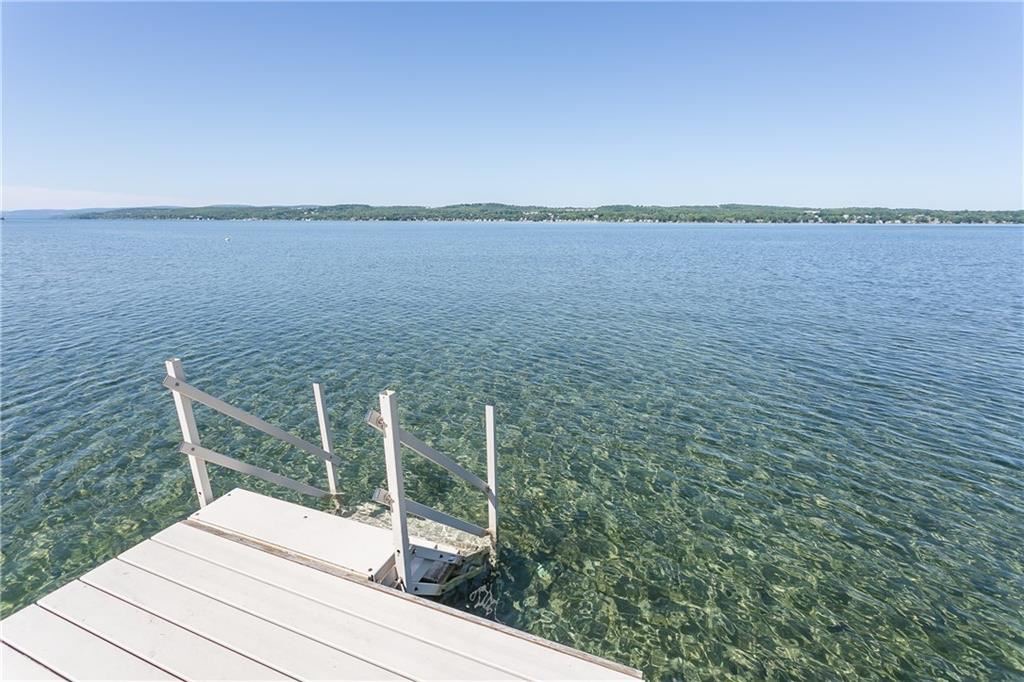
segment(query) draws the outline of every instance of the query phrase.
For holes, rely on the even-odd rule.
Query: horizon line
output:
[[[457,207],[492,206],[569,210],[585,210],[612,207],[645,208],[722,208],[729,207],[819,210],[862,209],[905,210],[917,210],[943,212],[1013,212],[1024,211],[1024,205],[1018,208],[938,208],[908,205],[900,206],[869,205],[865,204],[823,205],[775,204],[731,202],[692,204],[610,203],[588,205],[511,203],[497,201],[476,201],[439,204],[388,203],[380,204],[357,202],[327,203],[238,203],[184,204],[161,203],[96,206],[83,206],[71,208],[34,207],[30,208],[0,209],[0,213],[7,214],[44,211],[69,213],[83,211],[110,211],[140,209],[190,209],[243,208],[261,209],[326,208],[342,207],[393,208],[440,209]]]

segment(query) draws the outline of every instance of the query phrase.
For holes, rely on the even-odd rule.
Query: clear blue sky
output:
[[[864,205],[1015,209],[1024,206],[1022,170],[1022,11],[1021,3],[505,4],[3,4],[3,177],[5,208],[218,203],[445,203],[487,201],[565,205],[616,203],[688,204],[734,202],[833,206]]]

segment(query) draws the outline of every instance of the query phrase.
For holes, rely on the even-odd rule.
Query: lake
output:
[[[361,419],[384,387],[397,390],[404,427],[478,472],[484,472],[483,405],[497,405],[502,543],[498,572],[450,597],[448,602],[539,635],[641,668],[650,679],[1020,678],[1024,672],[1024,231],[1022,227],[406,223],[8,221],[2,227],[2,600],[4,616],[188,514],[197,506],[170,396],[160,385],[165,358],[181,356],[190,382],[313,441],[318,433],[310,382],[325,384],[346,503],[364,502],[385,479],[381,440]],[[196,408],[204,445],[322,487],[321,463],[202,408]],[[406,490],[412,498],[480,523],[487,521],[481,497],[429,463],[407,458]],[[210,471],[215,494],[239,485],[295,499],[216,467]]]

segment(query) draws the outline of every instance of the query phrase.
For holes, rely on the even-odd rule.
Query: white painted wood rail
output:
[[[341,462],[333,453],[330,428],[321,384],[314,382],[313,387],[322,447],[315,445],[203,391],[187,383],[181,361],[176,357],[165,362],[167,374],[162,384],[172,392],[183,440],[178,451],[188,456],[200,506],[204,507],[214,500],[206,465],[207,461],[246,474],[251,475],[300,493],[315,496],[337,495],[337,476],[335,466]],[[200,403],[283,442],[315,456],[326,463],[328,490],[323,490],[253,465],[201,446],[192,406],[193,401]]]
[[[286,443],[303,450],[327,462],[340,463],[339,459],[320,447],[308,442],[245,411],[231,405],[190,385],[169,375],[163,380],[163,385],[175,393],[180,394],[215,410],[238,421]]]
[[[482,492],[487,492],[488,485],[479,477],[466,469],[447,456],[431,447],[412,434],[399,428],[398,431],[401,444],[448,471],[455,476],[462,479],[470,485]],[[380,423],[382,415],[374,410],[370,410],[367,414],[365,420],[368,425],[383,433]]]
[[[318,418],[318,422],[321,436],[321,442],[323,450],[329,453],[333,454],[332,436],[328,420],[326,404],[323,394],[321,383],[314,383],[313,388]],[[333,495],[337,494],[337,475],[334,461],[326,461],[326,468],[330,492]]]
[[[241,461],[223,454],[201,446],[182,443],[179,448],[180,453],[195,457],[205,462],[210,462],[238,472],[254,476],[300,493],[318,497],[329,495],[327,491],[299,482],[284,476]]]
[[[488,501],[488,531],[491,537],[492,545],[492,550],[496,555],[491,558],[496,559],[498,536],[497,467],[497,451],[495,429],[494,405],[485,405],[485,420],[488,488],[486,492]]]
[[[185,444],[199,445],[200,441],[192,407],[191,400],[179,391],[172,388],[172,392],[183,440]],[[200,507],[203,507],[214,499],[209,480],[206,464],[193,455],[189,455],[189,461]],[[176,383],[184,383],[185,376],[181,361],[177,358],[171,358],[164,363],[169,378]]]
[[[487,405],[485,411],[487,482],[458,463],[400,427],[396,394],[392,390],[379,394],[380,411],[369,410],[366,422],[383,434],[388,491],[378,491],[373,499],[390,507],[392,547],[384,566],[377,564],[367,569],[377,580],[393,582],[400,589],[427,595],[437,595],[484,569],[474,558],[487,552],[485,546],[471,551],[469,555],[430,559],[416,551],[426,549],[409,541],[408,514],[478,537],[489,537],[493,558],[496,554],[498,512],[497,489],[497,455],[494,406]],[[178,450],[188,457],[201,508],[214,501],[206,465],[212,463],[260,479],[299,493],[319,497],[337,495],[337,465],[340,461],[334,452],[323,385],[314,382],[313,393],[321,444],[317,446],[258,417],[209,394],[186,382],[180,360],[173,359],[166,362],[167,375],[162,382],[174,398],[183,440]],[[315,456],[325,463],[328,484],[325,490],[245,462],[202,445],[192,408],[193,402],[199,403],[272,437]],[[405,493],[402,445],[467,483],[486,497],[488,521],[486,528],[408,498]],[[457,564],[457,574],[437,562]]]
[[[384,391],[379,396],[381,415],[378,424],[383,433],[388,486],[390,494],[389,504],[391,509],[391,516],[395,564],[400,585],[403,590],[409,591],[410,585],[409,580],[411,573],[411,556],[405,504],[404,481],[397,415],[397,400],[393,391]]]
[[[406,497],[404,506],[406,513],[440,523],[478,537],[483,537],[489,534],[489,530],[472,523],[440,511]],[[388,491],[378,489],[374,494],[373,500],[382,504],[391,505],[392,497]]]
[[[379,397],[381,412],[370,410],[366,416],[366,423],[383,434],[388,483],[387,492],[378,490],[374,497],[376,501],[390,506],[395,546],[395,566],[404,590],[411,591],[410,575],[410,547],[408,541],[406,514],[411,514],[480,537],[489,536],[492,552],[496,553],[498,512],[497,491],[497,458],[494,407],[487,404],[485,411],[486,450],[488,473],[487,483],[446,455],[436,450],[399,426],[397,400],[394,391],[384,391]],[[401,446],[407,447],[485,494],[488,506],[488,529],[407,498],[404,491],[404,475],[401,456]]]

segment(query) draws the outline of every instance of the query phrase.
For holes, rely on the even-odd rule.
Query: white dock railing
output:
[[[388,490],[377,490],[373,499],[390,507],[394,551],[374,574],[375,581],[390,581],[393,574],[395,586],[434,597],[478,573],[483,568],[462,564],[466,556],[410,543],[407,518],[409,514],[479,537],[489,537],[491,557],[496,559],[498,534],[497,465],[494,406],[486,405],[485,413],[487,481],[399,427],[396,393],[387,390],[379,395],[380,412],[369,410],[366,422],[383,434]],[[214,500],[206,464],[211,463],[270,482],[303,494],[320,497],[338,494],[336,466],[341,462],[333,452],[332,438],[322,386],[314,382],[313,392],[321,439],[320,447],[209,394],[186,382],[181,362],[175,357],[165,362],[167,374],[162,383],[172,393],[182,434],[179,451],[188,457],[200,505],[204,507]],[[276,439],[313,455],[325,463],[329,490],[309,485],[218,452],[202,445],[193,410],[193,402],[199,403]],[[404,491],[403,446],[431,461],[484,494],[488,504],[488,528],[482,527],[408,498]],[[460,569],[454,577],[450,570]]]
[[[397,400],[394,391],[385,391],[379,395],[380,412],[369,410],[365,421],[383,434],[388,486],[387,492],[378,490],[373,499],[390,506],[395,550],[395,568],[402,586],[410,585],[412,554],[408,537],[407,518],[409,514],[433,521],[479,537],[489,536],[492,548],[492,555],[496,554],[498,513],[497,492],[497,458],[493,406],[487,404],[485,411],[486,450],[488,474],[486,482],[444,454],[436,450],[399,426]],[[401,447],[402,445],[448,471],[452,475],[461,479],[484,494],[488,505],[488,528],[484,528],[410,499],[405,494]]]
[[[172,392],[183,440],[178,450],[188,457],[201,508],[214,500],[206,465],[212,463],[262,479],[300,493],[315,496],[333,495],[337,493],[336,466],[341,462],[332,452],[331,436],[321,384],[312,384],[320,429],[322,446],[315,445],[202,391],[186,382],[181,360],[174,358],[165,362],[167,374],[162,384]],[[202,446],[192,408],[193,400],[281,441],[311,454],[325,462],[329,490],[324,490],[246,463]]]

